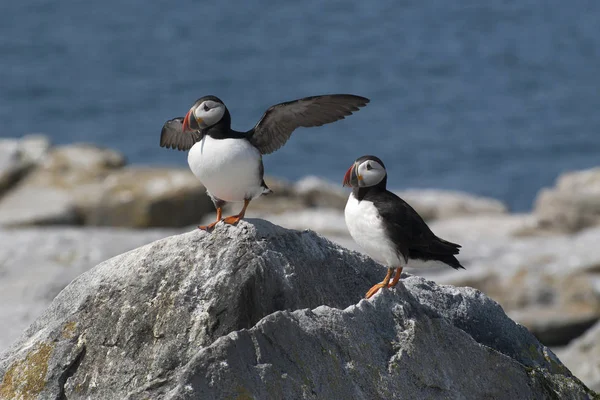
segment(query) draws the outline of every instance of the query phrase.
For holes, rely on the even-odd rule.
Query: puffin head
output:
[[[183,120],[183,132],[202,130],[217,124],[221,121],[227,110],[223,102],[215,96],[209,95],[198,99],[190,109]]]
[[[377,185],[386,178],[387,174],[384,164],[378,157],[370,155],[366,155],[357,159],[351,167],[347,171],[344,177],[343,186],[356,187],[368,187]]]

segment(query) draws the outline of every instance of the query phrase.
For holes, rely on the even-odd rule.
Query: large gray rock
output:
[[[233,332],[199,351],[187,364],[176,387],[167,394],[168,399],[228,398],[285,399],[313,398],[318,399],[506,399],[587,398],[592,393],[573,378],[550,351],[529,343],[534,354],[543,351],[551,368],[533,366],[522,341],[527,335],[503,315],[499,307],[473,290],[451,289],[436,287],[421,278],[407,278],[405,287],[410,292],[403,296],[398,290],[380,294],[371,302],[365,300],[344,310],[323,306],[310,310],[277,312],[264,318],[252,329]],[[495,331],[508,326],[511,333],[496,343],[484,329]],[[441,313],[435,308],[437,300],[427,301],[432,294],[441,297],[439,303],[446,304]],[[492,314],[468,316],[477,307]]]
[[[531,233],[553,232],[566,233],[576,232],[585,228],[600,224],[600,168],[566,173],[558,177],[555,187],[541,190],[535,202],[534,211],[538,219],[537,230],[533,230]]]
[[[73,281],[7,352],[0,356],[0,398],[100,398],[104,399],[281,398],[536,398],[587,399],[592,393],[573,377],[550,350],[541,345],[527,330],[511,321],[497,304],[474,289],[438,286],[421,278],[409,277],[395,289],[383,292],[370,301],[360,300],[370,285],[381,278],[382,270],[369,259],[335,245],[312,232],[288,231],[261,220],[251,220],[234,227],[220,225],[211,233],[197,231],[167,238],[106,261]]]

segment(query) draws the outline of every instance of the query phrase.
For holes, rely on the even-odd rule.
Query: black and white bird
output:
[[[244,217],[249,202],[260,195],[272,193],[263,180],[264,171],[262,155],[272,153],[284,145],[296,128],[319,126],[343,119],[368,103],[369,99],[359,96],[344,94],[327,95],[308,97],[275,105],[269,108],[255,126],[247,132],[239,132],[231,129],[231,116],[225,104],[216,96],[205,96],[197,100],[185,116],[170,120],[165,123],[161,133],[160,146],[184,151],[189,150],[188,163],[195,176],[202,182],[213,201],[217,211],[216,221],[206,226],[199,226],[200,229],[211,229],[222,220],[228,224],[234,224]],[[239,214],[222,219],[222,208],[228,202],[244,202],[244,206]]]
[[[366,298],[370,298],[382,288],[393,287],[398,283],[403,268],[417,268],[444,264],[455,269],[464,268],[454,255],[459,253],[460,245],[443,240],[435,235],[416,211],[407,203],[399,197],[386,189],[387,181],[387,173],[383,162],[377,157],[368,155],[358,158],[345,174],[343,184],[353,188],[345,208],[345,221],[351,236],[370,257],[388,268],[387,274],[382,282],[373,286],[366,294]],[[394,269],[396,270],[393,278],[390,282]]]

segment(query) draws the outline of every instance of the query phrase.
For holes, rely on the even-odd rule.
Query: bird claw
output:
[[[223,221],[225,224],[229,224],[232,225],[238,223],[242,218],[241,216],[237,215],[233,216],[232,216],[224,218]]]
[[[392,274],[393,268],[388,268],[387,274],[382,282],[373,286],[366,294],[366,299],[368,299],[378,292],[380,290],[379,289],[388,287],[390,280]],[[398,270],[395,279],[397,284],[397,282],[396,278],[399,278],[399,273]]]
[[[212,230],[219,222],[223,221],[224,220],[220,219],[208,225],[204,225],[198,226],[198,229],[206,231]]]

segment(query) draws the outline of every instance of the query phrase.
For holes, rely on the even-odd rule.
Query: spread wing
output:
[[[247,139],[263,154],[269,154],[283,146],[296,128],[319,126],[343,119],[368,103],[369,99],[359,96],[344,94],[336,94],[332,95],[313,96],[274,105],[267,110],[261,119],[251,131],[247,132]]]
[[[202,138],[202,134],[196,131],[184,133],[182,128],[183,126],[183,117],[177,117],[166,122],[163,126],[161,133],[160,146],[163,147],[181,150],[183,151],[188,150],[198,141]]]

